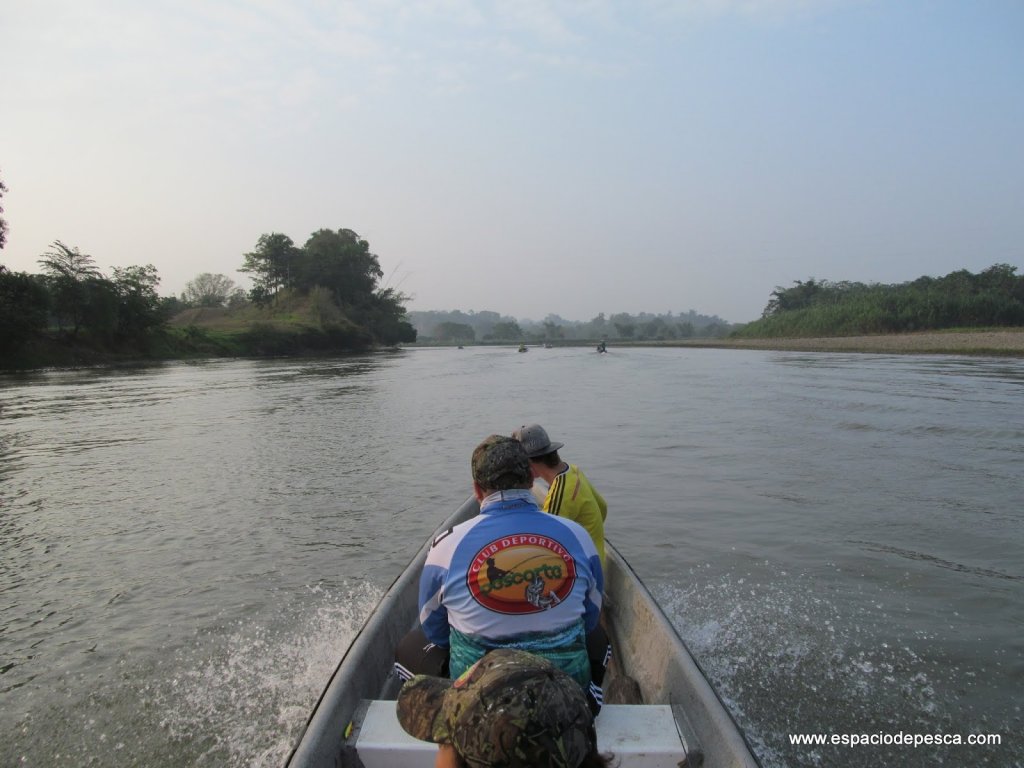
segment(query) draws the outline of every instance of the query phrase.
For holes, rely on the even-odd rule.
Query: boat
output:
[[[605,704],[596,722],[599,750],[613,752],[622,768],[701,766],[705,768],[756,768],[760,765],[742,733],[670,623],[633,570],[610,541],[606,541],[606,589],[601,618],[612,642],[613,658],[604,681]],[[393,671],[393,653],[399,641],[417,622],[418,579],[431,541],[442,532],[480,512],[478,502],[471,496],[431,536],[387,592],[341,659],[288,758],[286,768],[316,768],[432,765],[437,746],[408,737],[397,723],[394,702],[402,683]]]
[[[520,344],[518,350],[518,352],[523,353],[528,351],[528,349],[525,344]]]

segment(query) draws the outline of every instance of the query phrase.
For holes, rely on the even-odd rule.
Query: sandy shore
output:
[[[754,349],[792,351],[847,352],[891,354],[945,354],[1024,357],[1024,327],[999,330],[933,332],[845,337],[753,339],[696,341],[685,346],[703,346],[721,348]]]

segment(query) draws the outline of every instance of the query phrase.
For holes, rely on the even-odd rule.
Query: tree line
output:
[[[491,311],[471,312],[455,311],[409,311],[409,320],[416,328],[420,338],[442,343],[595,341],[601,339],[628,341],[669,340],[723,337],[735,327],[716,316],[701,315],[692,310],[680,314],[618,313],[607,316],[603,312],[588,321],[571,321],[551,313],[541,321],[520,320]]]
[[[0,264],[0,355],[14,355],[30,342],[38,340],[52,327],[65,342],[76,343],[87,337],[91,344],[108,348],[119,347],[142,349],[152,332],[166,323],[166,314],[156,290],[160,280],[154,265],[115,267],[109,277],[100,272],[92,257],[57,240],[40,258],[41,274],[14,273]]]
[[[775,287],[760,319],[734,332],[735,336],[752,337],[836,336],[905,332],[962,327],[1024,326],[1024,276],[1016,276],[1017,267],[1007,264],[996,264],[976,274],[961,269],[937,278],[925,276],[900,284],[819,281],[812,278],[806,281],[797,280],[791,287]]]
[[[54,344],[92,354],[175,357],[188,352],[203,334],[194,328],[176,329],[169,326],[170,319],[188,307],[225,307],[229,310],[257,309],[248,316],[252,325],[223,349],[234,354],[286,354],[308,351],[329,352],[416,340],[416,331],[406,320],[404,296],[377,283],[382,274],[377,257],[369,251],[369,245],[349,229],[316,231],[303,248],[297,248],[283,235],[262,235],[254,252],[244,255],[243,269],[254,275],[254,287],[247,293],[223,275],[203,274],[190,281],[181,297],[160,297],[156,291],[161,279],[154,265],[114,267],[110,275],[102,274],[93,257],[58,240],[38,259],[40,274],[13,272],[0,263],[0,367],[49,363],[40,349]],[[275,307],[283,296],[309,305],[308,322],[300,326],[275,324]],[[0,218],[0,237],[6,236],[6,222]]]

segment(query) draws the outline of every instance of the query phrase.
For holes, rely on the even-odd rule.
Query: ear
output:
[[[474,495],[478,502],[483,501],[487,495],[482,487],[474,480],[473,487]]]

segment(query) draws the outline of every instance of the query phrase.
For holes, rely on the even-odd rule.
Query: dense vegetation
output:
[[[570,321],[553,314],[549,315],[541,322],[519,320],[490,311],[464,312],[456,310],[447,312],[435,311],[409,311],[409,320],[416,328],[420,339],[435,343],[520,342],[595,341],[601,339],[624,341],[672,340],[722,337],[731,330],[731,326],[720,318],[701,315],[693,311],[676,315],[670,312],[662,315],[617,313],[607,318],[603,312],[587,322]]]
[[[245,255],[244,270],[254,275],[254,288],[247,294],[222,275],[202,274],[190,283],[182,297],[161,298],[156,292],[160,279],[153,265],[114,268],[111,276],[102,275],[92,257],[57,240],[39,259],[41,274],[14,273],[0,265],[0,368],[99,362],[123,358],[160,358],[210,354],[271,355],[339,352],[416,340],[416,332],[406,319],[403,295],[377,284],[382,274],[377,257],[369,251],[369,245],[349,229],[316,231],[301,249],[284,235],[262,235],[254,252]],[[199,307],[215,312],[198,321],[193,311]]]
[[[1016,276],[1016,267],[1006,264],[997,264],[977,274],[962,269],[939,278],[923,277],[903,284],[867,284],[854,282],[798,281],[791,287],[775,289],[760,319],[734,332],[732,336],[754,338],[842,336],[893,333],[965,327],[1024,326],[1024,276]]]

